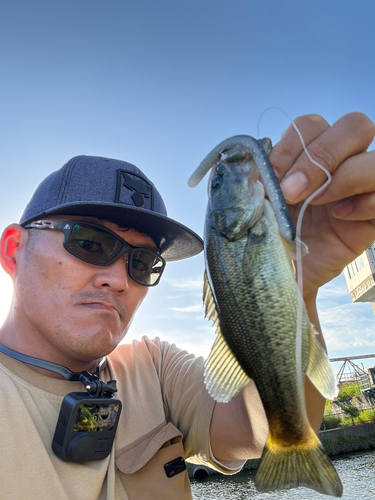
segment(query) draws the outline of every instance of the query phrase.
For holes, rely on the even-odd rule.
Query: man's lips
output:
[[[117,314],[120,318],[123,316],[121,312],[117,306],[112,303],[108,302],[95,301],[91,302],[87,302],[82,304],[83,305],[90,308],[95,309],[102,310]]]
[[[125,319],[127,316],[127,308],[125,304],[115,296],[111,296],[107,294],[101,293],[91,293],[81,292],[75,296],[74,304],[78,305],[82,305],[87,307],[91,309],[95,309],[115,313],[121,318],[119,319]]]

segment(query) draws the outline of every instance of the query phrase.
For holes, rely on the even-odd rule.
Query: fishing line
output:
[[[336,331],[331,334],[328,338],[325,339],[326,341],[327,346],[330,345],[332,346],[334,341],[336,340],[337,335],[340,335],[339,339],[340,341],[340,346],[343,341],[343,336],[347,335],[348,333],[350,336],[350,341],[352,341],[353,339],[353,331],[352,327],[345,330]],[[354,340],[358,341],[362,340],[358,337],[359,336],[354,336]],[[342,347],[338,348],[342,350]],[[362,339],[363,342],[363,337]]]
[[[324,332],[325,339],[327,340],[329,337],[327,339],[326,334],[330,331],[338,324],[344,319],[352,312],[351,309],[351,308],[349,308],[350,310],[343,316],[342,316],[334,323]],[[345,306],[349,305],[350,306],[352,304],[345,304]],[[337,316],[336,314],[335,316]],[[341,310],[340,311],[341,313]]]
[[[330,321],[344,310],[346,306],[351,305],[349,304],[344,304],[344,305],[339,311],[331,320],[327,322],[327,326],[329,326],[330,327],[326,329],[322,327],[322,330],[324,334],[324,337],[326,345],[328,345],[328,342],[331,337],[337,333],[339,333],[335,329],[336,325],[337,325],[345,319],[352,311],[350,310],[343,316],[338,319],[335,323],[331,324]],[[327,335],[331,330],[335,330],[329,335]]]
[[[299,213],[296,225],[296,263],[297,283],[300,293],[298,294],[297,307],[296,334],[296,370],[298,377],[302,370],[302,334],[303,304],[303,282],[302,259],[302,246],[301,233],[302,221],[307,207],[313,199],[319,195],[330,184],[332,177],[329,171],[322,165],[314,160],[308,151],[301,133],[294,121],[283,109],[276,106],[268,108],[263,112],[258,121],[258,139],[259,137],[259,128],[260,120],[266,112],[272,109],[276,109],[282,112],[290,121],[296,131],[301,142],[305,153],[310,161],[319,168],[327,175],[327,179],[322,186],[321,186],[304,201]]]

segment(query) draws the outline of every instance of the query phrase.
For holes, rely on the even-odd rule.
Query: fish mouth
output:
[[[239,148],[233,148],[229,150],[225,150],[221,153],[221,157],[215,168],[210,181],[210,185],[213,190],[217,189],[222,185],[225,178],[231,179],[242,178],[242,183],[246,184],[249,194],[252,190],[252,184],[256,183],[259,178],[259,171],[254,167],[252,155],[248,152],[244,151]]]
[[[234,163],[244,161],[248,161],[252,159],[252,155],[247,151],[244,151],[244,149],[239,147],[233,147],[235,148],[225,149],[220,152],[219,158],[219,163],[223,162]]]

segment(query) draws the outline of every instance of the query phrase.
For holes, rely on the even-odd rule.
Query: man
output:
[[[203,382],[203,361],[157,339],[147,339],[118,347],[150,285],[156,285],[164,268],[164,262],[188,257],[202,250],[201,239],[187,228],[167,217],[162,198],[150,181],[134,166],[121,161],[92,157],[76,157],[42,182],[23,213],[20,223],[7,226],[1,240],[1,264],[14,281],[14,297],[9,315],[0,331],[0,343],[11,351],[64,366],[73,372],[95,372],[99,366],[101,381],[117,380],[117,396],[123,406],[112,451],[106,458],[79,463],[63,460],[53,452],[51,445],[63,398],[70,392],[84,392],[81,382],[69,381],[42,365],[33,366],[0,352],[1,443],[0,486],[2,499],[35,498],[60,500],[91,499],[189,499],[191,495],[183,459],[190,457],[226,473],[237,472],[245,459],[260,456],[267,434],[267,425],[259,398],[252,382],[228,404],[215,403],[206,392]],[[309,115],[296,120],[311,155],[332,172],[332,184],[306,211],[302,238],[309,248],[309,255],[304,258],[304,297],[310,320],[318,327],[315,299],[319,287],[337,275],[375,239],[375,155],[366,151],[374,137],[374,124],[358,112],[343,117],[331,127],[318,115]],[[324,182],[324,175],[310,163],[293,128],[289,127],[273,150],[270,157],[295,220],[301,203]],[[307,381],[306,394],[308,416],[315,431],[319,429],[325,401]]]

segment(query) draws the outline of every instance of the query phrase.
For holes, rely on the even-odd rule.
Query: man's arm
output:
[[[324,340],[320,329],[316,305],[316,297],[320,287],[342,272],[343,268],[366,249],[375,238],[375,152],[365,152],[375,136],[374,124],[362,113],[352,113],[343,117],[331,126],[320,116],[312,114],[295,120],[312,157],[332,173],[332,182],[322,195],[307,208],[302,229],[302,239],[308,246],[309,254],[303,258],[304,298],[309,318],[318,331],[318,339],[325,349]],[[212,416],[210,436],[212,452],[218,461],[242,460],[259,457],[268,435],[268,427],[261,402],[254,384],[250,382],[238,396],[228,403],[217,403]],[[288,200],[292,218],[296,221],[302,202],[326,180],[325,174],[309,161],[294,129],[291,125],[271,152],[270,159],[280,180],[285,195]],[[305,389],[307,414],[313,429],[318,433],[323,415],[325,400],[306,377]]]

